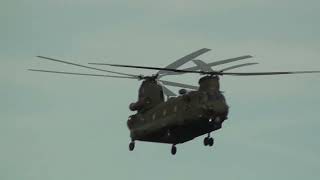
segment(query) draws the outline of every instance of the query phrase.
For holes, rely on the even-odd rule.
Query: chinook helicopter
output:
[[[207,63],[201,60],[195,58],[211,50],[210,49],[202,48],[175,61],[164,68],[154,67],[125,65],[101,63],[88,63],[92,65],[104,65],[116,67],[120,67],[157,70],[158,72],[151,76],[137,75],[113,71],[56,59],[42,56],[36,56],[44,60],[48,60],[103,72],[111,73],[117,75],[94,74],[34,69],[28,69],[31,71],[75,75],[131,79],[142,80],[139,90],[137,102],[131,103],[128,108],[136,113],[128,117],[127,124],[131,140],[129,144],[129,150],[132,151],[135,147],[135,141],[144,141],[171,144],[171,154],[175,155],[177,151],[176,145],[184,143],[202,135],[206,135],[203,141],[204,146],[213,146],[215,140],[210,136],[212,132],[221,129],[223,122],[228,119],[229,107],[223,94],[220,89],[219,76],[227,75],[236,76],[249,76],[272,75],[291,74],[314,73],[320,73],[319,71],[254,72],[245,73],[227,72],[227,71],[241,67],[254,65],[259,63],[244,63],[231,66],[217,71],[212,69],[212,67],[241,60],[252,58],[252,56],[248,55]],[[203,75],[199,80],[199,86],[195,86],[169,81],[161,80],[162,77],[170,75],[181,75],[187,73],[191,73]],[[179,95],[177,95],[165,86],[171,86],[183,88],[179,90]],[[190,61],[196,65],[192,67],[183,69],[177,69]]]

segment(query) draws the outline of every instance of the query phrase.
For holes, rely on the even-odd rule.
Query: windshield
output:
[[[208,93],[207,96],[208,94],[208,99],[209,101],[213,101],[220,100],[225,101],[225,98],[221,92],[215,92],[213,93]]]

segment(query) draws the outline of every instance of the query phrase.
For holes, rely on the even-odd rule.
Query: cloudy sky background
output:
[[[47,180],[126,179],[151,179],[155,180],[209,178],[233,180],[238,179],[252,180],[259,179],[318,179],[320,175],[320,120],[320,75],[298,75],[270,77],[222,77],[222,86],[232,111],[222,130],[214,133],[216,143],[214,149],[202,146],[202,137],[178,146],[177,156],[170,156],[170,145],[137,142],[134,152],[128,152],[129,134],[126,125],[127,117],[133,113],[128,110],[128,104],[136,100],[139,81],[61,75],[27,72],[27,68],[37,68],[83,72],[94,72],[84,69],[40,60],[34,57],[40,55],[69,60],[79,63],[96,62],[106,62],[137,65],[165,66],[175,60],[189,53],[204,47],[213,49],[200,58],[208,62],[249,54],[254,56],[249,62],[259,62],[259,65],[243,68],[236,71],[320,70],[320,2],[315,0],[300,1],[296,0],[251,0],[227,1],[206,0],[196,1],[186,0],[140,1],[98,0],[6,0],[0,2],[0,84],[0,180]],[[195,85],[200,76],[194,75],[165,78]],[[152,74],[153,71],[118,69],[124,71],[140,74]]]

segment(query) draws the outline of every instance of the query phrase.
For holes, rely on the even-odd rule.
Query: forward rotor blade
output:
[[[220,70],[220,72],[229,71],[227,70],[235,69],[241,67],[253,65],[260,64],[258,63],[243,63],[245,64],[241,64],[228,67]]]
[[[104,77],[119,78],[133,79],[137,79],[138,78],[127,76],[119,76],[105,75],[95,74],[79,73],[68,72],[60,71],[43,70],[40,69],[27,69],[30,71],[42,72],[51,73],[61,74],[76,75],[89,76]]]
[[[99,71],[111,73],[120,75],[124,75],[133,77],[137,77],[138,79],[138,76],[136,75],[129,74],[117,72],[107,70],[103,69],[101,69],[93,67],[83,65],[70,62],[56,59],[51,58],[42,56],[38,56],[36,57],[48,60],[62,63],[71,65],[85,68]]]
[[[217,66],[219,65],[233,62],[246,59],[254,57],[250,55],[244,55],[246,56],[242,56],[228,59],[217,61],[210,63],[208,63],[209,68],[210,67]],[[193,66],[195,67],[192,67],[184,69],[183,70],[191,71],[195,71],[201,69],[197,66]],[[170,72],[170,73],[165,74],[168,75],[173,75],[182,74],[180,73],[174,72]]]
[[[242,73],[228,73],[222,72],[221,75],[225,75],[242,76],[251,76],[268,75],[275,75],[292,74],[299,74],[316,73],[320,73],[320,71],[294,71],[290,72],[258,72]]]
[[[165,67],[166,68],[172,69],[176,69],[188,62],[197,57],[209,51],[210,51],[210,49],[204,48],[201,49],[196,51],[181,58],[172,63]],[[162,70],[161,70],[157,72],[159,73],[157,74],[164,74],[168,73],[168,71]]]
[[[199,88],[196,86],[194,86],[186,84],[179,83],[167,81],[161,80],[157,80],[159,81],[165,85],[170,86],[185,88],[190,89],[196,90]]]
[[[213,72],[213,70],[208,64],[201,60],[193,60],[193,62],[197,65],[200,70],[208,72]]]
[[[178,96],[176,94],[163,85],[161,86],[162,88],[164,93],[167,97]]]

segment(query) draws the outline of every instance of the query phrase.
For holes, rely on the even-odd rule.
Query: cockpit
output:
[[[223,94],[221,93],[223,92],[217,91],[215,92],[207,92],[208,101],[224,101],[225,103],[225,98]]]

